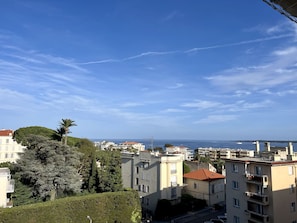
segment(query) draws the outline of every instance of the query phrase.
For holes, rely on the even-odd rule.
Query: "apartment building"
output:
[[[261,151],[259,142],[256,142],[256,146],[255,157],[246,157],[227,159],[225,160],[226,170],[226,196],[227,214],[228,218],[226,222],[233,223],[297,223],[297,193],[296,189],[297,175],[297,155],[293,150],[293,146],[292,142],[286,142],[288,147],[271,147],[270,142],[266,142],[264,151]]]
[[[0,207],[4,208],[8,207],[12,207],[11,193],[15,192],[14,191],[14,180],[11,179],[10,170],[7,168],[0,168]]]
[[[183,155],[183,159],[188,161],[192,161],[194,159],[194,155],[192,149],[191,151],[188,147],[182,146],[170,146],[165,148],[165,152],[171,154],[181,154]]]
[[[208,157],[212,160],[224,159],[228,159],[238,157],[253,157],[254,155],[254,150],[239,149],[221,148],[213,148],[209,147],[211,148],[199,148],[196,150],[199,156],[204,157]]]
[[[17,143],[13,138],[13,130],[0,130],[0,163],[7,162],[17,162],[15,161],[19,158],[19,154],[23,152],[25,147],[20,144]]]
[[[179,203],[181,196],[181,192],[183,185],[183,160],[182,155],[176,154],[154,155],[147,151],[142,151],[138,154],[130,153],[122,153],[122,165],[121,163],[123,183],[124,187],[131,188],[137,190],[140,196],[143,214],[149,216],[154,216],[158,201],[162,199],[170,200],[172,204]]]

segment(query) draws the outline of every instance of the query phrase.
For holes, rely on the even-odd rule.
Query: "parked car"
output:
[[[203,222],[206,223],[224,223],[224,221],[220,219],[212,219],[208,221]]]
[[[224,221],[225,222],[227,222],[227,215],[225,214],[226,215],[221,215],[217,216],[217,218]]]

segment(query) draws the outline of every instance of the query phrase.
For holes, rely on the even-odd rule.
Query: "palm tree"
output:
[[[60,123],[60,129],[64,129],[64,133],[65,137],[64,144],[67,145],[67,138],[69,132],[70,134],[70,130],[69,128],[73,126],[77,126],[75,122],[76,121],[74,121],[70,119],[62,119],[62,121]]]
[[[56,129],[56,133],[59,137],[59,139],[61,142],[62,144],[63,139],[64,134],[65,136],[65,130],[61,125],[60,127]]]

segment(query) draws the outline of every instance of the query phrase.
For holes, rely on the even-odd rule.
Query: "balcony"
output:
[[[249,215],[248,222],[259,223],[269,223],[269,216],[265,214],[260,213],[250,210],[246,210],[245,212]]]
[[[267,188],[268,186],[268,176],[266,175],[260,175],[252,174],[248,173],[250,174],[245,174],[247,181],[247,183],[255,184],[263,186],[263,188]]]
[[[263,205],[268,205],[269,203],[268,196],[263,194],[252,192],[245,192],[246,196],[248,197],[248,201],[258,204]]]

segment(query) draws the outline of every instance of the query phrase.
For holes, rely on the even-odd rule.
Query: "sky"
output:
[[[244,139],[295,140],[297,133],[297,25],[261,0],[233,0],[212,2],[192,0],[91,0],[87,1],[69,0],[2,0],[0,10],[0,86],[1,104],[0,129],[16,129],[31,126],[41,126],[53,129],[58,128],[61,120],[68,118],[74,121],[78,125],[71,128],[71,136],[93,139],[141,139],[149,138],[162,139],[233,140]]]

